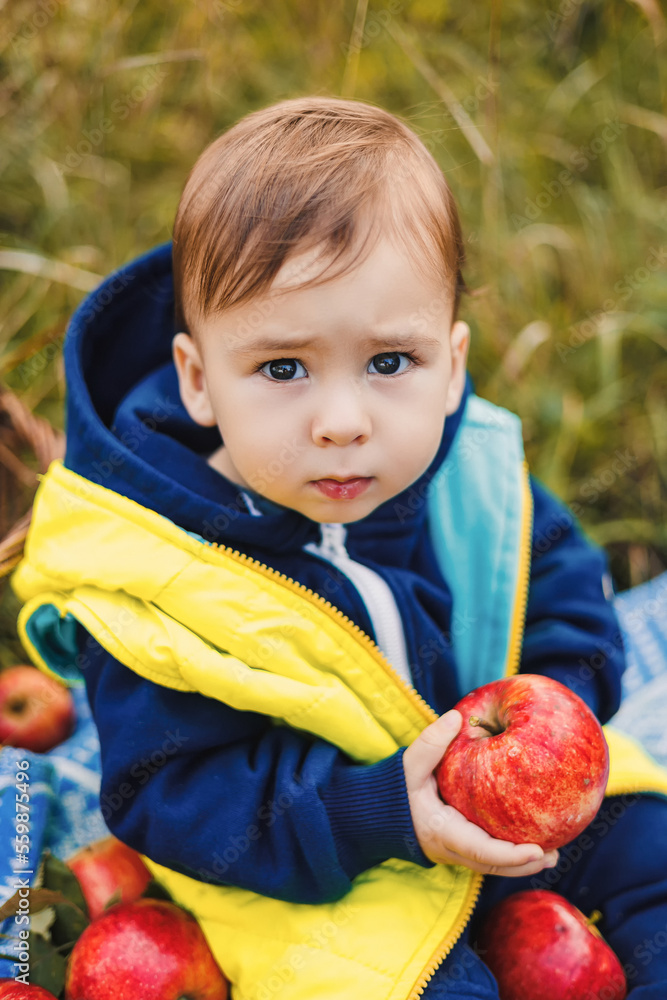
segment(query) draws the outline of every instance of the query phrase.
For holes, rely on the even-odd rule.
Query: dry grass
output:
[[[361,0],[336,4],[315,0],[204,0],[172,4],[133,0],[10,0],[2,10],[0,97],[0,230],[0,375],[30,409],[62,428],[64,385],[60,347],[68,319],[81,296],[110,270],[170,236],[174,211],[187,173],[203,146],[246,112],[285,97],[309,93],[344,94],[383,105],[406,119],[425,141],[445,171],[461,206],[469,246],[468,282],[475,291],[463,309],[475,332],[470,368],[478,391],[522,415],[531,469],[577,510],[586,529],[609,550],[617,583],[624,588],[655,575],[667,566],[666,472],[667,468],[667,261],[665,65],[657,56],[667,34],[664,16],[655,2],[563,0],[550,8],[524,0],[507,8],[458,0]],[[8,637],[0,661],[10,659],[14,638]],[[16,610],[5,593],[7,622]]]

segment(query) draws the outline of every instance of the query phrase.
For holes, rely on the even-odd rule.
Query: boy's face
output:
[[[179,331],[172,344],[182,400],[192,418],[202,426],[218,425],[224,444],[207,462],[237,485],[254,491],[317,522],[355,522],[411,485],[431,464],[441,441],[445,417],[457,409],[464,385],[470,331],[464,322],[451,323],[451,297],[433,279],[425,275],[383,237],[364,261],[347,274],[315,287],[300,289],[296,285],[321,270],[311,254],[295,256],[282,267],[267,294],[207,320],[200,328],[201,351],[189,335]]]

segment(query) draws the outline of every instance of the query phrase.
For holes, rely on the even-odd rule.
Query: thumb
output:
[[[412,771],[427,777],[437,767],[447,748],[459,731],[462,723],[462,715],[453,708],[423,730],[420,734],[406,750],[403,756],[409,755],[409,764]]]

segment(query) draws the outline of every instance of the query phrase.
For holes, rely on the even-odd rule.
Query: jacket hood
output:
[[[217,427],[202,427],[192,420],[181,401],[171,344],[175,334],[171,242],[167,242],[140,256],[113,273],[80,304],[72,318],[65,341],[64,354],[67,389],[65,466],[90,480],[147,506],[185,529],[202,535],[207,540],[244,547],[248,544],[274,552],[287,551],[320,538],[320,525],[298,512],[275,504],[249,490],[242,490],[206,463],[207,457],[223,443]],[[396,545],[405,559],[426,515],[426,504],[415,501],[445,459],[460,424],[468,395],[474,390],[469,374],[460,406],[446,421],[438,453],[422,476],[405,491],[381,505],[365,518],[348,526],[348,538],[373,549],[378,543]]]

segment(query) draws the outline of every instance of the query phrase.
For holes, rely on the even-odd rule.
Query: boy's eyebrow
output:
[[[378,335],[366,338],[363,342],[365,347],[389,350],[416,348],[420,346],[433,347],[441,346],[441,341],[437,338],[421,333],[394,334]],[[266,337],[249,343],[244,343],[231,348],[231,353],[238,355],[244,355],[268,352],[283,352],[303,349],[317,344],[317,340],[312,338],[291,339]]]

